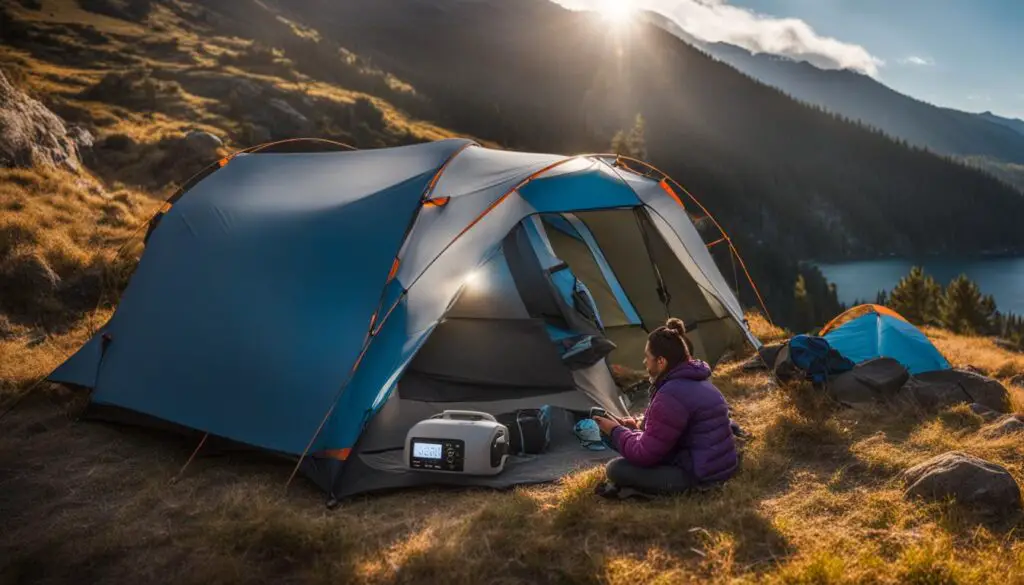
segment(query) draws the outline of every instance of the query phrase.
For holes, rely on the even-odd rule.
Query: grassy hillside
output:
[[[5,6],[0,62],[6,75],[65,118],[95,134],[95,147],[83,149],[83,172],[44,167],[0,170],[0,527],[0,583],[672,583],[693,581],[807,583],[1013,583],[1024,571],[1019,519],[985,527],[948,505],[924,505],[902,500],[898,472],[931,455],[957,448],[1002,464],[1024,482],[1021,436],[989,440],[977,432],[982,421],[962,407],[935,414],[912,410],[842,411],[805,388],[779,389],[766,374],[745,372],[737,361],[721,365],[714,376],[742,425],[754,433],[740,474],[718,491],[639,504],[606,502],[591,494],[601,470],[581,469],[558,484],[497,493],[477,490],[420,490],[355,499],[328,513],[321,493],[304,480],[283,491],[292,463],[264,455],[203,451],[183,470],[197,442],[150,430],[71,420],[86,397],[39,381],[107,319],[141,248],[140,232],[164,196],[207,161],[187,148],[186,132],[205,130],[225,140],[217,155],[250,145],[258,133],[282,138],[304,123],[281,107],[275,120],[252,104],[280,100],[305,119],[311,133],[368,146],[432,139],[447,132],[410,115],[418,98],[411,86],[346,53],[350,68],[330,82],[309,75],[285,54],[241,37],[196,33],[188,2],[88,1],[42,1],[40,9]],[[975,366],[1007,383],[1024,373],[1024,356],[1001,351],[989,340],[928,331],[953,363]],[[306,39],[313,31],[271,17],[278,33]],[[784,335],[751,314],[758,335],[767,342]],[[1024,411],[1024,393],[1014,386],[1015,407]],[[142,27],[135,11],[146,8],[148,24]]]

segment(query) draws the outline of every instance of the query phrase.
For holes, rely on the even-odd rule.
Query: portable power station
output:
[[[475,411],[448,410],[415,424],[407,434],[405,442],[405,462],[411,470],[472,475],[496,475],[502,472],[508,456],[508,429],[489,414]]]

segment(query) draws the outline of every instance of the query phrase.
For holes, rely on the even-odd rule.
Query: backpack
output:
[[[803,373],[805,378],[819,384],[825,382],[832,376],[852,370],[855,364],[832,348],[826,339],[822,337],[803,335],[796,335],[788,343],[785,352],[780,352],[779,358],[783,360],[782,364],[776,363],[776,371],[785,373],[787,378],[794,374],[790,371],[793,367]]]

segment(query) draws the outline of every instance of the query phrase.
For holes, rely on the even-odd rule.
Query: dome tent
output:
[[[950,369],[950,364],[920,330],[895,311],[879,305],[861,305],[844,312],[823,328],[820,334],[829,342],[830,346],[855,363],[862,363],[872,359],[887,357],[897,360],[913,375],[927,372]]]
[[[553,439],[552,454],[511,463],[502,475],[487,478],[409,473],[402,468],[401,443],[412,424],[444,409],[475,409],[497,414],[545,404],[571,411],[596,405],[623,414],[608,361],[639,362],[644,335],[670,315],[685,319],[696,354],[712,363],[737,343],[760,345],[745,324],[741,308],[667,180],[642,174],[598,156],[573,157],[489,150],[467,140],[445,140],[426,144],[355,152],[245,153],[232,157],[167,205],[151,229],[144,253],[112,318],[93,338],[50,376],[51,380],[92,389],[91,408],[133,413],[300,459],[301,469],[331,494],[339,497],[377,489],[440,482],[501,486],[556,479],[585,457],[602,456]],[[613,341],[618,350],[578,363],[569,359],[568,345],[587,339]],[[592,321],[578,310],[578,289],[586,288],[600,318]],[[555,225],[575,229],[571,238]]]

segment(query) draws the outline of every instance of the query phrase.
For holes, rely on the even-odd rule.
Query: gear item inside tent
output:
[[[615,452],[583,448],[572,428],[595,407],[624,417],[627,403],[611,374],[611,364],[639,367],[647,334],[671,316],[684,319],[695,356],[714,364],[726,351],[748,344],[761,346],[744,322],[743,311],[681,203],[663,179],[601,155],[572,157],[490,150],[463,139],[355,152],[257,152],[237,155],[172,200],[151,225],[144,254],[112,318],[82,349],[50,375],[51,380],[91,389],[91,415],[160,423],[283,455],[333,497],[428,484],[508,486],[552,481],[588,463],[610,459]],[[526,443],[543,434],[543,452],[524,453],[508,448],[509,442]]]

